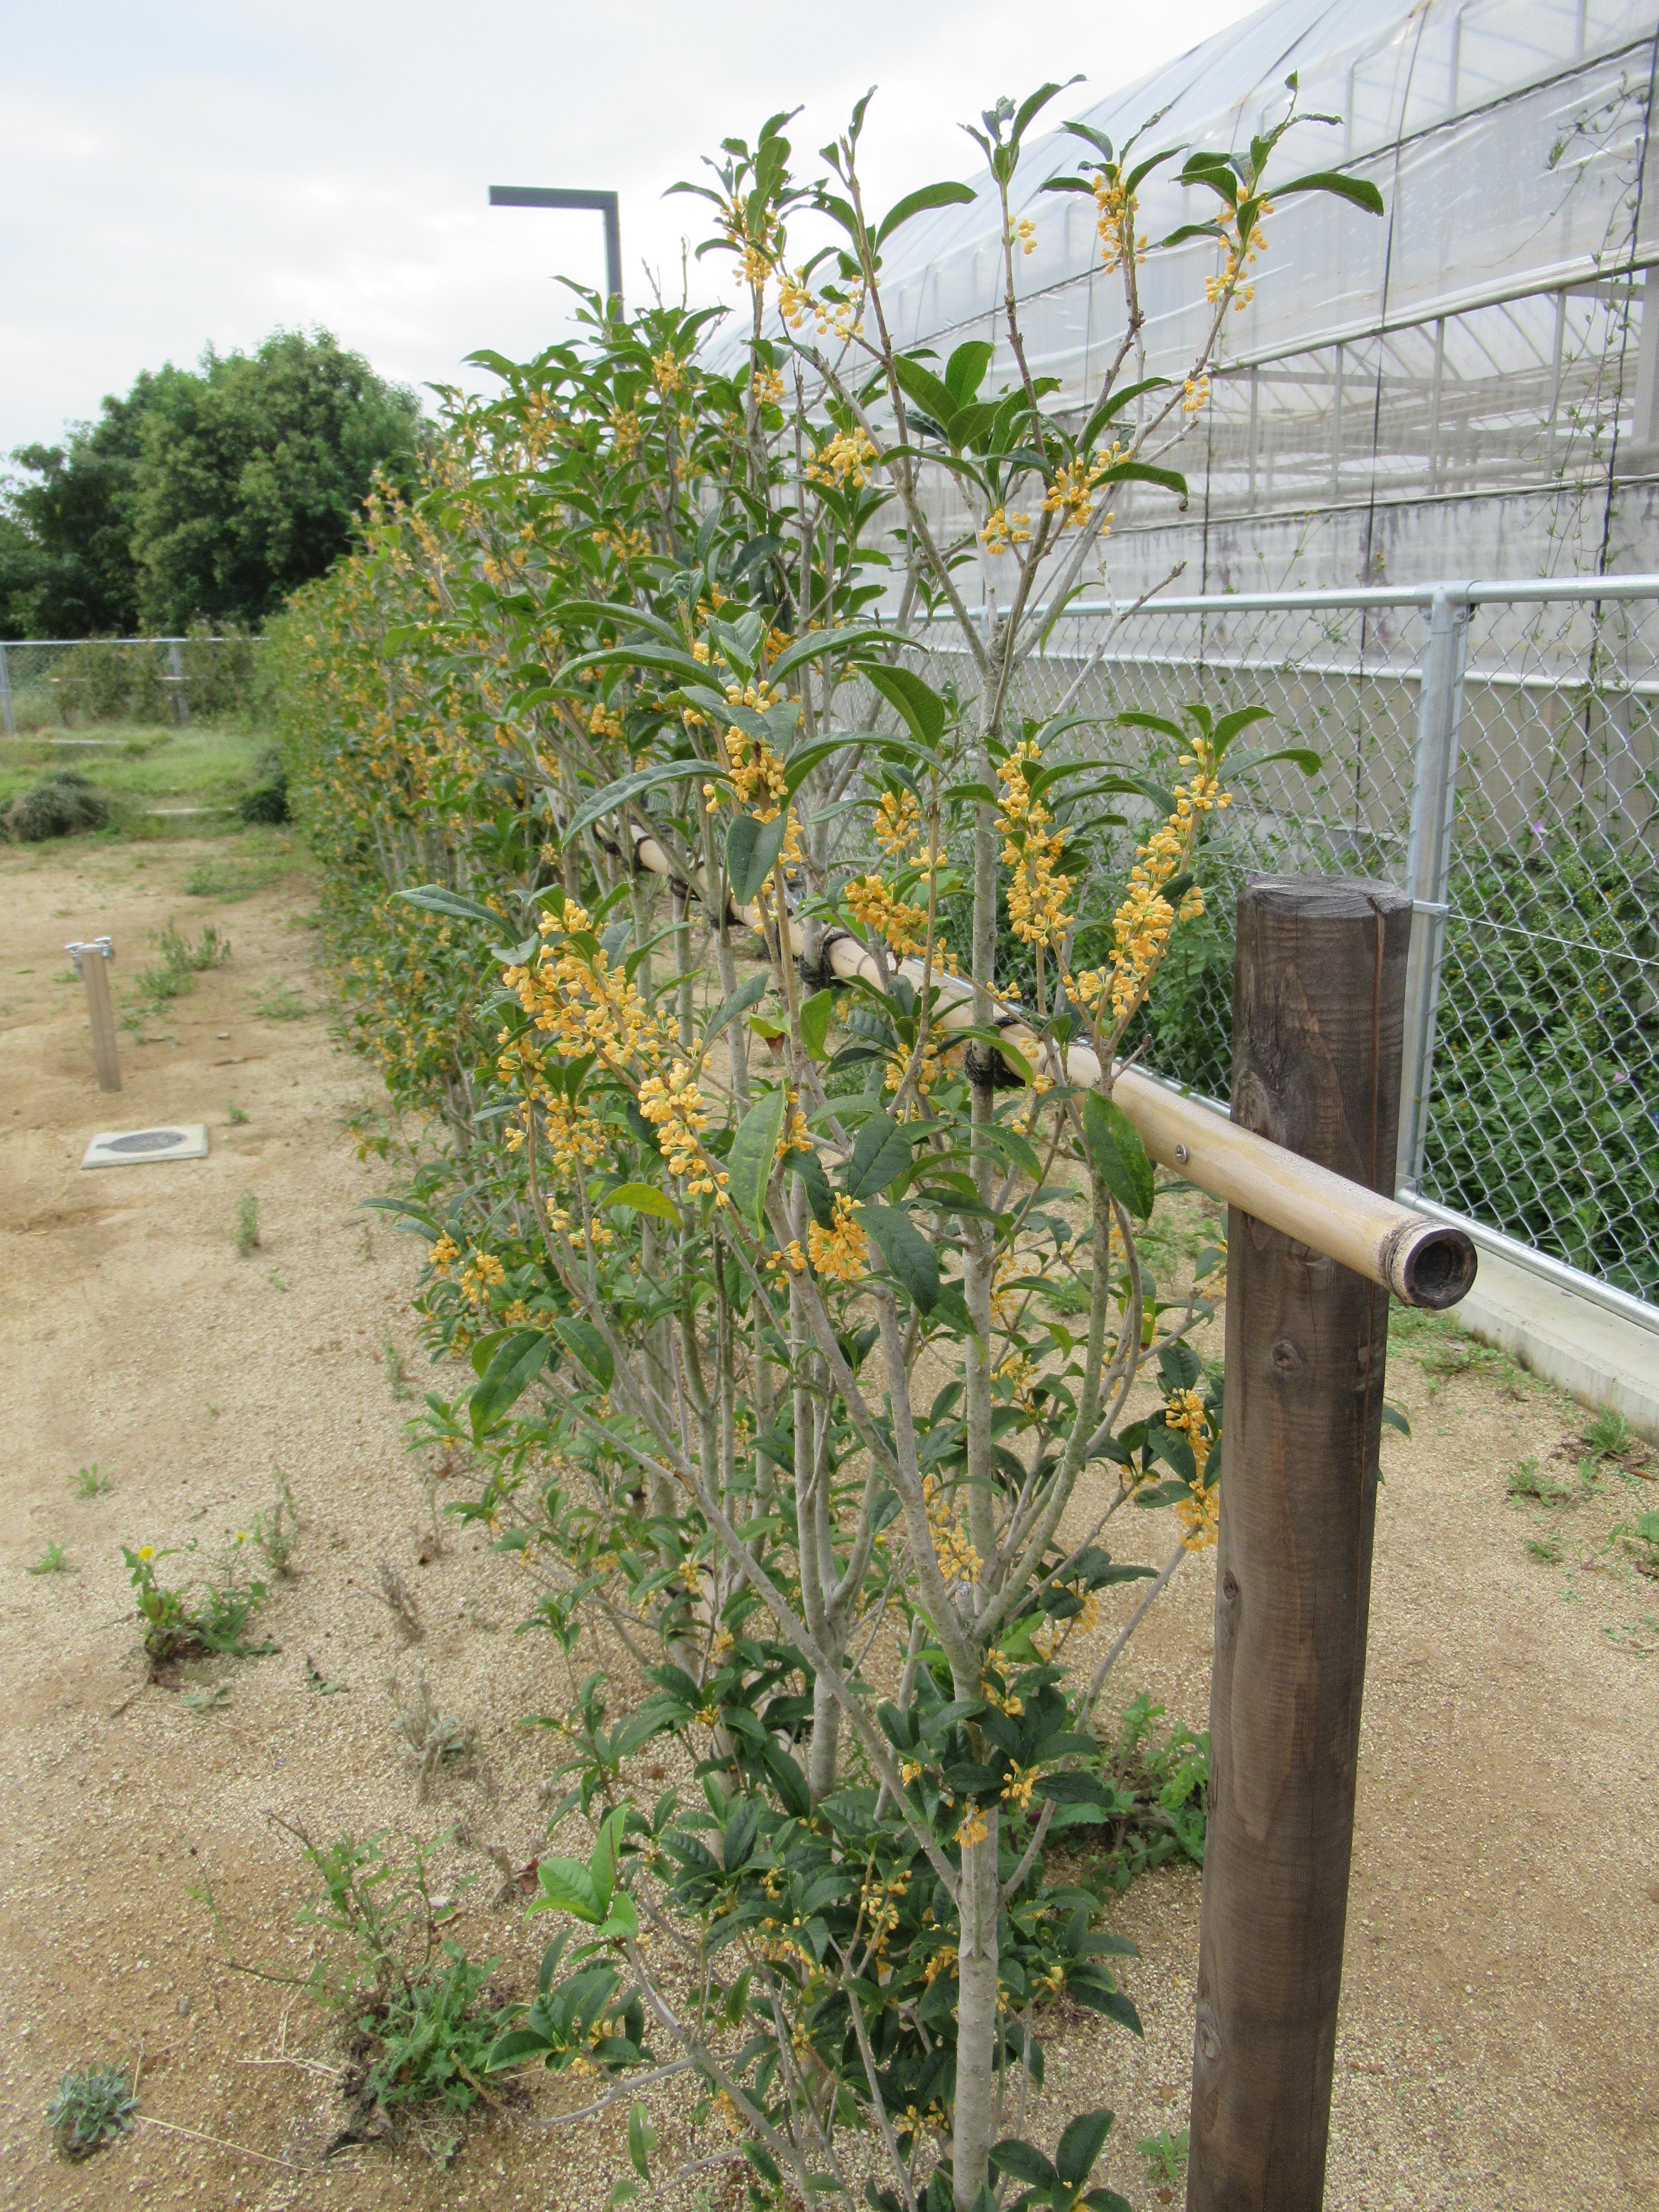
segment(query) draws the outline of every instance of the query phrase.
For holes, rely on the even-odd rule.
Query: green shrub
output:
[[[56,771],[14,802],[4,817],[6,829],[15,840],[33,842],[102,829],[108,822],[108,808],[84,775],[72,769]]]
[[[246,823],[279,824],[290,820],[287,770],[280,754],[272,749],[262,756],[259,763],[260,781],[239,800],[236,811]]]

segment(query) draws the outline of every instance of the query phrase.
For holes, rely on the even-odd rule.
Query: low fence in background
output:
[[[238,631],[217,636],[201,630],[185,636],[131,639],[29,640],[0,643],[0,730],[13,738],[61,726],[71,730],[101,723],[186,723],[196,714],[210,719],[245,717],[254,712],[257,639]]]
[[[1045,715],[1070,691],[1075,711],[1109,716],[1132,708],[1173,714],[1189,698],[1222,708],[1263,703],[1276,718],[1248,738],[1317,750],[1319,774],[1273,763],[1249,778],[1215,831],[1211,915],[1172,961],[1145,1064],[1213,1098],[1230,1095],[1232,892],[1250,872],[1379,876],[1411,892],[1416,909],[1398,1171],[1401,1193],[1499,1244],[1514,1239],[1527,1263],[1659,1330],[1659,575],[1564,581],[1498,581],[1322,592],[1160,598],[1131,612],[1086,600],[1064,613],[1013,708]],[[934,665],[974,688],[964,656],[939,652]],[[1086,732],[1091,756],[1118,749]]]

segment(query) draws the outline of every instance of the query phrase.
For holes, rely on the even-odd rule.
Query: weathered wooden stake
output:
[[[112,939],[106,937],[88,942],[73,944],[66,947],[82,977],[85,987],[97,1079],[100,1090],[107,1092],[119,1091],[122,1087],[115,1026],[107,978],[107,962],[113,957]]]
[[[1200,1936],[1188,2194],[1188,2212],[1317,2212],[1322,2197],[1352,1845],[1388,1323],[1388,1292],[1234,1207],[1229,1212],[1225,1416],[1211,1718],[1211,1781]],[[1399,1113],[1404,991],[1413,908],[1406,894],[1371,882],[1269,878],[1252,881],[1238,902],[1231,1111],[1236,1121],[1358,1182],[1392,1194]]]

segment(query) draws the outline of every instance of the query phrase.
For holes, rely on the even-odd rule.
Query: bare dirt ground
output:
[[[341,2033],[289,1983],[309,1965],[306,1867],[270,1814],[323,1835],[468,1831],[441,1862],[446,1881],[477,1875],[447,1932],[527,1991],[542,1943],[479,1845],[526,1861],[541,1844],[547,1740],[519,1723],[568,1702],[567,1676],[544,1638],[514,1635],[526,1598],[477,1534],[431,1541],[426,1462],[406,1449],[398,1362],[418,1393],[425,1367],[404,1316],[414,1250],[360,1204],[390,1180],[379,1162],[359,1163],[340,1120],[376,1094],[373,1073],[331,1044],[297,877],[220,907],[182,896],[191,867],[225,846],[71,847],[0,857],[0,1263],[9,1350],[0,1424],[6,1509],[0,1531],[4,1949],[0,1995],[0,2202],[20,2206],[428,2207],[597,2207],[625,2166],[621,2112],[570,2129],[533,2124],[582,2100],[580,2084],[540,2082],[522,2107],[471,2118],[447,2168],[431,2156],[453,2126],[324,2157],[343,2124]],[[1328,2202],[1339,2210],[1659,2204],[1659,1585],[1638,1577],[1615,1529],[1659,1498],[1631,1458],[1578,1477],[1583,1411],[1449,1334],[1422,1329],[1397,1338],[1390,1382],[1415,1431],[1385,1440],[1361,1785]],[[1079,2013],[1054,2019],[1040,2134],[1082,2106],[1110,2103],[1121,2116],[1103,2173],[1138,2207],[1160,2202],[1135,2141],[1184,2124],[1200,1881],[1190,1868],[1138,1882],[1116,1912],[1145,1954],[1126,1978],[1147,2025],[1145,2045]],[[270,1504],[280,1468],[303,1520],[295,1579],[276,1584],[261,1623],[277,1654],[202,1664],[171,1688],[147,1682],[119,1545],[198,1543],[209,1564]],[[118,998],[165,921],[228,930],[234,954],[124,1048],[125,1091],[101,1098],[63,943],[112,930]],[[1203,1559],[1188,1565],[1120,1668],[1122,1693],[1146,1686],[1176,1716],[1205,1723],[1212,1575]],[[67,2067],[142,2054],[143,2124],[79,2168],[53,2159],[42,2108]],[[420,1665],[443,1705],[481,1729],[489,1774],[441,1782],[425,1804],[391,1723],[387,1677]],[[207,1160],[81,1173],[88,1136],[158,1119],[208,1121]],[[410,1649],[372,1591],[383,1559],[412,1588],[426,1634]],[[1527,1457],[1554,1474],[1568,1503],[1510,1502],[1505,1476]],[[244,1191],[257,1197],[260,1248],[236,1258],[232,1221]],[[295,1019],[259,1015],[287,991],[311,1010]],[[76,1496],[76,1470],[95,1463],[109,1490]],[[718,2168],[704,2203],[741,2201]],[[1170,1539],[1157,1527],[1133,1554],[1161,1559]],[[58,1542],[64,1571],[28,1573]]]

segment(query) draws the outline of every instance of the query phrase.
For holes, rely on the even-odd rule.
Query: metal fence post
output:
[[[1463,594],[1447,587],[1433,595],[1422,668],[1407,879],[1413,906],[1411,953],[1407,981],[1396,1187],[1403,1194],[1414,1194],[1421,1185],[1426,1146],[1436,1026],[1444,943],[1470,605]]]
[[[14,738],[17,735],[14,698],[4,643],[0,643],[0,724],[6,737]]]
[[[174,693],[176,720],[181,725],[187,725],[191,718],[185,685],[185,680],[179,644],[175,641],[169,642],[167,658],[170,680],[177,687]]]

